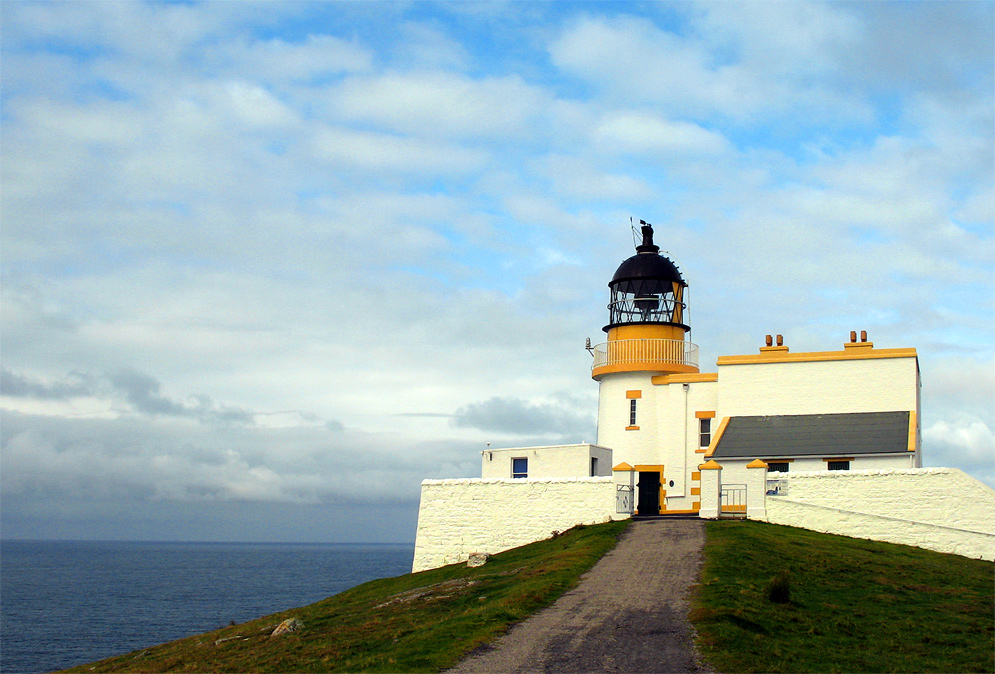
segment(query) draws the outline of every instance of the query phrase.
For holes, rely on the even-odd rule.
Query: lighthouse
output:
[[[919,512],[922,494],[935,493],[944,505],[961,489],[966,510],[976,513],[977,531],[989,531],[991,489],[961,481],[939,486],[947,478],[921,472],[919,359],[914,348],[877,348],[864,331],[852,331],[840,351],[791,351],[781,335],[765,335],[758,352],[717,357],[714,371],[699,371],[698,347],[692,342],[687,283],[678,266],[654,242],[653,226],[641,220],[641,241],[610,278],[606,342],[592,347],[591,376],[599,385],[597,442],[530,447],[481,448],[481,477],[423,481],[413,571],[466,560],[471,553],[499,551],[541,539],[574,526],[630,517],[745,517],[825,530],[827,521],[840,522],[837,533],[921,545],[924,537],[908,525],[907,513]],[[960,509],[955,516],[936,516],[936,530],[961,531]],[[869,530],[872,512],[880,513],[881,531]],[[990,538],[979,539],[978,545],[990,553]],[[946,542],[934,549],[955,551]]]
[[[617,470],[630,473],[637,511],[641,514],[656,514],[666,511],[668,497],[686,496],[685,487],[691,477],[686,460],[689,437],[699,429],[689,429],[686,422],[691,383],[698,379],[698,348],[690,339],[687,284],[676,264],[653,242],[653,226],[640,220],[642,240],[634,254],[620,264],[609,283],[608,324],[603,328],[608,341],[593,348],[592,377],[599,382],[598,446],[612,447]],[[684,387],[661,386],[677,378]],[[691,510],[690,499],[686,509]]]

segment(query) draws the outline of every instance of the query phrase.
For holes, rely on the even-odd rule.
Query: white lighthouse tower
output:
[[[636,254],[621,263],[610,282],[609,323],[603,329],[607,334],[607,342],[594,347],[592,377],[600,383],[597,445],[613,448],[616,469],[631,471],[636,493],[636,509],[639,514],[656,514],[665,510],[668,489],[684,495],[690,472],[686,456],[690,433],[698,434],[686,424],[689,386],[667,386],[661,384],[679,383],[680,377],[692,382],[698,372],[697,346],[691,342],[688,321],[687,284],[673,261],[659,253],[650,224],[641,221],[642,243],[636,247]]]

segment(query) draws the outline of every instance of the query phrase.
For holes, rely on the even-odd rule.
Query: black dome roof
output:
[[[618,282],[629,280],[656,280],[670,282],[677,282],[682,285],[686,285],[676,265],[669,259],[654,252],[637,253],[637,254],[623,261],[616,271],[609,285],[613,285]]]
[[[669,258],[659,255],[659,247],[653,243],[653,226],[641,220],[642,243],[636,247],[637,254],[623,261],[616,271],[608,285],[622,292],[644,292],[657,293],[671,291],[675,282],[682,286],[686,285],[677,267]]]

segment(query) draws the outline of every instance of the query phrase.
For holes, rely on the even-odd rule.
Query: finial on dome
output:
[[[645,220],[640,220],[642,236],[642,244],[636,247],[637,253],[658,253],[660,249],[653,242],[653,229],[651,224],[644,221]]]

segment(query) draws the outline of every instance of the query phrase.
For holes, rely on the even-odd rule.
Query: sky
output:
[[[995,486],[995,247],[993,243],[993,11],[988,2],[303,2],[0,2],[0,267],[2,274],[0,417],[0,535],[6,538],[132,540],[413,542],[421,479],[479,476],[482,448],[596,441],[597,387],[583,340],[604,341],[608,279],[633,249],[630,218],[654,223],[657,243],[677,262],[689,285],[691,339],[700,346],[701,371],[713,371],[719,355],[756,353],[766,334],[781,334],[792,351],[839,350],[852,330],[866,330],[877,348],[916,347],[922,376],[923,464],[954,467]]]

